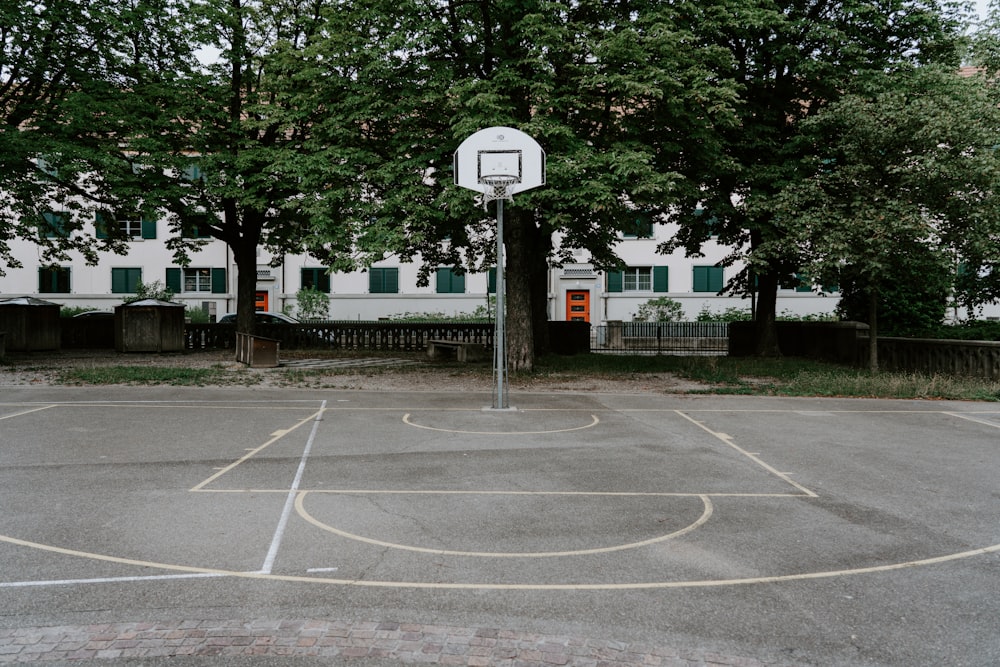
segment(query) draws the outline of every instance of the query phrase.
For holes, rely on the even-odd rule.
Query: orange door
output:
[[[255,294],[255,311],[268,311],[269,299],[269,293],[266,291],[257,291]]]
[[[566,304],[566,321],[581,321],[590,322],[590,292],[587,290],[574,290],[572,291],[567,291]]]

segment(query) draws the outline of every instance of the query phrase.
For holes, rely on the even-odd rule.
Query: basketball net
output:
[[[487,185],[482,194],[482,198],[484,210],[487,210],[489,202],[499,200],[513,201],[512,193],[509,192],[509,187],[520,181],[516,176],[508,175],[495,175],[491,176],[483,176],[479,179],[482,184]]]

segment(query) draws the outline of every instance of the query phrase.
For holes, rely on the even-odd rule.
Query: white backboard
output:
[[[475,133],[462,142],[453,155],[453,177],[456,185],[482,193],[489,187],[482,179],[491,176],[507,176],[516,180],[507,188],[510,194],[545,185],[545,152],[534,139],[525,133],[510,127],[492,127]]]

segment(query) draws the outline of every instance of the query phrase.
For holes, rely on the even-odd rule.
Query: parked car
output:
[[[295,318],[281,313],[275,312],[257,311],[255,314],[255,321],[259,324],[296,324],[301,323]],[[227,313],[217,320],[220,323],[236,323],[236,313]]]

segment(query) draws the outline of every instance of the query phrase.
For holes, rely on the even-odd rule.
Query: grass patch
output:
[[[66,369],[59,372],[58,377],[62,384],[90,384],[99,385],[114,384],[199,386],[213,384],[231,384],[233,376],[221,367],[205,368],[197,368],[141,366],[108,366],[100,367]]]
[[[546,356],[536,364],[536,374],[551,374],[589,376],[593,378],[640,377],[645,374],[668,373],[706,385],[693,393],[792,396],[871,397],[881,398],[1000,401],[1000,382],[977,378],[946,375],[926,375],[915,373],[871,373],[864,369],[858,369],[798,358],[749,358],[678,356],[622,356],[592,354],[563,357]]]

